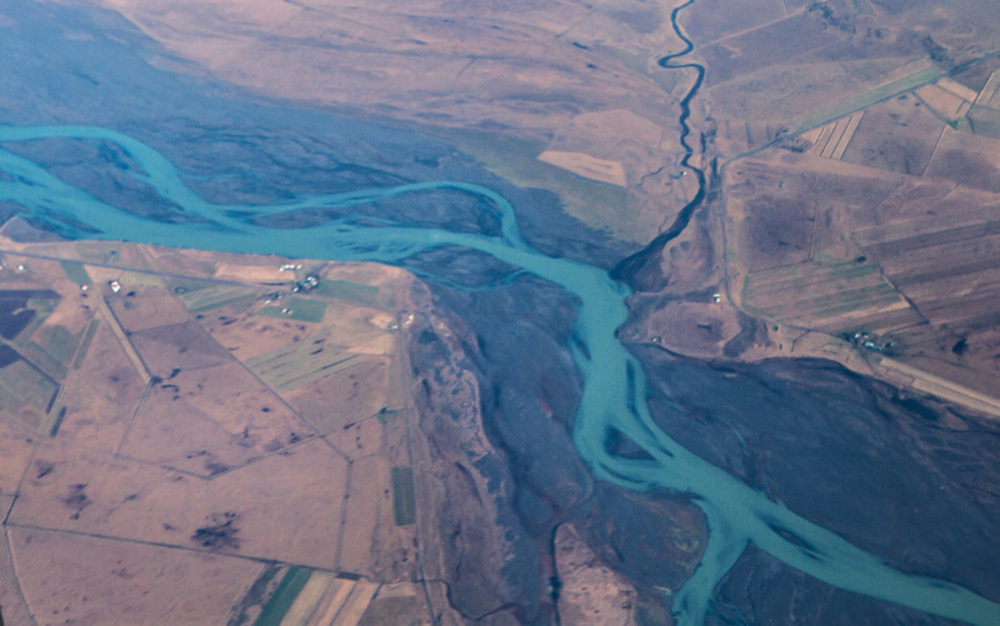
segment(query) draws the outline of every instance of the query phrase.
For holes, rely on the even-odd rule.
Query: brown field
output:
[[[233,361],[230,353],[222,346],[213,340],[203,328],[192,319],[180,323],[153,327],[129,335],[130,342],[135,348],[147,369],[154,375],[166,378],[177,368],[183,371],[221,365]]]
[[[888,281],[878,274],[878,268],[869,263],[849,263],[826,265],[807,262],[774,270],[750,273],[744,286],[743,301],[753,313],[788,324],[818,329],[833,333],[855,330],[882,331],[921,322],[919,318]]]
[[[980,93],[951,78],[946,77],[939,80],[936,84],[939,87],[967,102],[975,102]]]
[[[429,615],[421,614],[426,611],[423,596],[423,590],[412,584],[403,583],[382,586],[373,600],[365,616],[358,622],[359,626],[419,626],[432,623]]]

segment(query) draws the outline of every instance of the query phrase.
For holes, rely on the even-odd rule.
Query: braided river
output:
[[[23,206],[35,223],[46,223],[73,237],[129,241],[208,250],[349,261],[359,260],[398,264],[416,254],[445,245],[473,249],[559,285],[579,300],[572,355],[585,383],[574,425],[574,444],[596,478],[635,490],[665,489],[688,494],[706,517],[709,533],[702,560],[693,576],[673,594],[671,610],[679,624],[703,624],[718,584],[750,543],[786,564],[834,586],[949,618],[982,625],[1000,623],[1000,606],[950,582],[901,573],[833,533],[805,519],[680,446],[653,423],[646,401],[646,380],[641,365],[616,338],[616,330],[626,321],[628,288],[600,268],[569,259],[547,256],[526,243],[519,230],[513,208],[503,196],[483,186],[451,181],[436,181],[326,195],[310,195],[265,205],[213,204],[196,195],[183,181],[180,171],[155,148],[119,132],[92,126],[0,126],[0,145],[47,138],[61,138],[115,143],[134,163],[127,173],[147,185],[178,211],[180,220],[162,221],[124,212],[57,178],[29,159],[0,148],[0,200]],[[462,233],[349,215],[350,206],[426,190],[452,190],[478,197],[501,225],[497,235]],[[300,228],[272,228],[256,223],[259,218],[321,208],[347,209],[343,216],[321,224]],[[621,458],[608,452],[604,444],[612,430],[631,439],[650,456],[644,459]]]

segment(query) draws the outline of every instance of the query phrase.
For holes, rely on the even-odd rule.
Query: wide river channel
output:
[[[174,165],[158,151],[132,137],[104,128],[79,126],[0,127],[0,143],[56,138],[104,141],[117,144],[138,166],[128,173],[145,182],[194,221],[167,223],[124,212],[53,176],[35,162],[1,149],[0,155],[0,200],[22,205],[40,222],[85,224],[97,232],[76,232],[79,237],[130,241],[198,249],[349,261],[358,260],[397,263],[420,252],[448,244],[477,250],[559,285],[579,299],[573,355],[585,383],[574,427],[574,444],[597,478],[637,490],[661,488],[690,494],[707,518],[709,536],[701,562],[694,575],[673,595],[672,610],[679,624],[703,624],[717,586],[750,542],[785,563],[834,586],[931,613],[980,625],[1000,624],[1000,606],[953,583],[896,572],[877,557],[849,544],[835,534],[804,519],[681,447],[653,423],[646,402],[646,381],[641,366],[616,338],[616,329],[626,321],[628,288],[610,278],[605,270],[576,261],[548,256],[531,248],[520,235],[513,208],[503,197],[486,187],[451,181],[439,181],[331,195],[314,195],[268,206],[210,204],[188,189]],[[309,228],[277,229],[254,224],[254,218],[313,208],[346,208],[371,201],[428,189],[455,190],[480,197],[495,209],[502,230],[496,237],[345,217]],[[611,428],[634,440],[652,459],[626,459],[609,454],[603,445]]]

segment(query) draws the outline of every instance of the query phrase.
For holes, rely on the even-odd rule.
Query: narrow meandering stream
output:
[[[679,624],[702,624],[710,608],[715,587],[750,542],[785,563],[837,587],[894,602],[934,614],[982,625],[1000,623],[1000,606],[954,584],[900,573],[830,532],[802,518],[681,447],[654,424],[646,404],[646,382],[641,366],[616,339],[616,329],[626,321],[628,288],[597,267],[536,252],[520,235],[512,206],[500,195],[479,185],[442,181],[330,195],[306,196],[291,202],[266,205],[219,205],[206,202],[186,186],[172,163],[153,148],[124,134],[97,127],[75,126],[0,127],[0,143],[57,137],[116,143],[139,166],[128,173],[150,185],[159,195],[177,205],[184,214],[205,222],[166,223],[123,212],[56,178],[32,161],[0,148],[0,168],[10,179],[0,182],[0,201],[14,202],[28,209],[34,219],[65,229],[67,224],[85,224],[100,234],[79,230],[78,236],[212,250],[345,260],[365,260],[396,264],[417,253],[440,246],[455,245],[477,250],[558,284],[580,299],[573,356],[584,378],[584,389],[574,428],[574,443],[597,477],[633,489],[663,488],[690,493],[707,518],[710,533],[702,560],[693,577],[673,596],[672,609]],[[344,207],[427,189],[457,190],[489,200],[501,225],[500,235],[490,236],[359,220],[349,215],[320,225],[297,229],[276,229],[255,224],[252,218],[277,215],[308,208]],[[611,455],[603,445],[613,428],[640,445],[653,460],[627,459]]]

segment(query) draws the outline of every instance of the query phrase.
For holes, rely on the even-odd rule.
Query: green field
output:
[[[82,337],[82,333],[78,334],[71,333],[69,329],[61,325],[47,325],[39,329],[34,338],[48,353],[63,363],[68,363],[73,356]]]
[[[58,411],[52,423],[49,433],[49,437],[55,437],[64,419],[67,410],[67,406],[61,406]]]
[[[72,364],[72,369],[78,369],[80,368],[99,325],[99,320],[95,318],[96,319],[92,319],[86,330],[82,340],[77,350],[75,358]]]
[[[285,574],[274,593],[258,617],[254,622],[254,626],[278,626],[311,576],[312,570],[308,568],[293,566]]]
[[[27,307],[35,310],[36,314],[33,320],[16,336],[12,342],[20,348],[31,339],[36,330],[43,324],[50,314],[54,311],[58,301],[53,299],[29,299],[27,303]]]
[[[415,521],[415,493],[413,472],[411,467],[392,467],[392,488],[394,517],[396,526],[412,525]]]
[[[193,290],[188,290],[179,297],[190,311],[194,313],[199,313],[211,310],[222,306],[244,302],[249,303],[254,301],[258,295],[256,291],[237,285],[215,285]]]
[[[118,266],[126,264],[121,255],[125,254],[129,256],[128,265],[145,269],[150,269],[147,262],[140,256],[129,254],[127,250],[123,252],[123,245],[127,245],[120,242],[104,241],[80,241],[75,244],[75,248],[79,257],[83,262],[92,264]]]
[[[351,301],[371,307],[384,306],[380,298],[380,287],[343,280],[327,280],[321,282],[312,292],[318,295]]]
[[[59,262],[68,278],[80,286],[89,285],[92,283],[89,275],[83,265],[79,263],[64,260]]]
[[[297,297],[292,297],[281,306],[267,306],[258,311],[258,315],[316,323],[321,321],[326,309],[327,304],[316,300]]]
[[[68,369],[65,364],[40,345],[33,340],[21,348],[22,355],[27,358],[33,363],[49,375],[58,380],[63,380],[68,372]]]
[[[43,414],[47,411],[59,387],[56,383],[33,367],[26,361],[20,360],[3,368],[0,378],[0,411],[9,412],[16,415],[19,408],[26,402]]]

